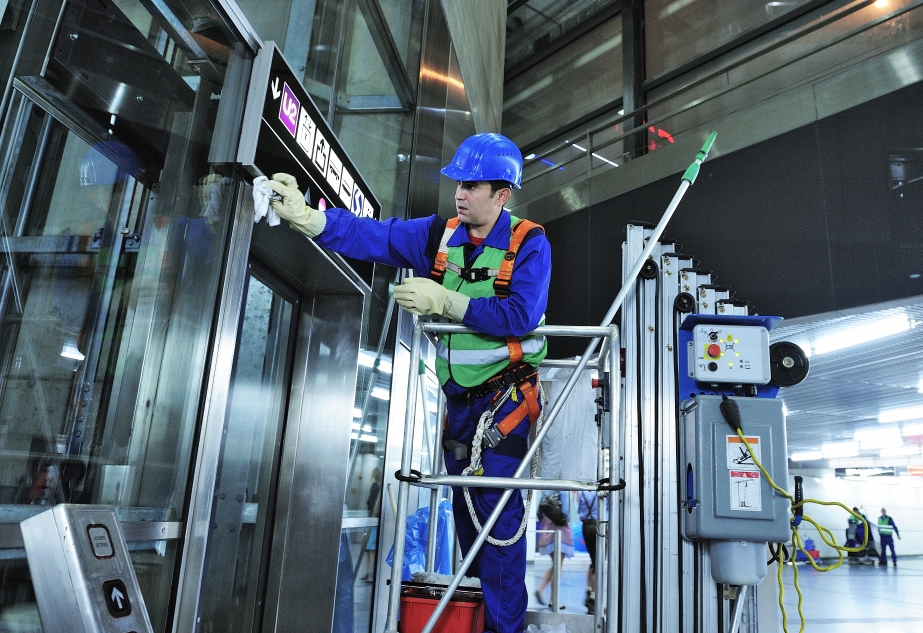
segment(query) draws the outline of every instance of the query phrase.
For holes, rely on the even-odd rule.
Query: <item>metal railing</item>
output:
[[[726,63],[720,64],[685,82],[680,86],[646,102],[635,110],[609,118],[605,122],[568,136],[569,140],[551,141],[552,145],[534,152],[525,161],[526,168],[544,161],[548,166],[523,176],[523,183],[535,181],[555,173],[564,167],[595,156],[608,169],[613,160],[637,158],[628,152],[607,158],[594,154],[641,134],[646,136],[651,126],[658,126],[744,87],[755,84],[773,74],[794,66],[813,56],[923,7],[923,1],[917,0],[872,18],[812,46],[806,46],[783,61],[763,69],[740,75],[741,79],[715,89],[703,95],[696,94],[696,90],[720,78],[729,76],[732,71],[764,57],[780,47],[793,44],[809,35],[828,27],[873,4],[875,0],[860,0],[824,14],[798,26]],[[562,160],[550,160],[556,154],[571,148],[577,149],[578,153]],[[669,107],[670,103],[688,95],[688,100],[679,105]],[[591,159],[587,172],[580,171],[574,178],[590,173],[594,170]],[[651,112],[662,106],[670,108],[652,117]],[[598,143],[593,139],[600,134],[607,137]],[[673,138],[687,130],[672,130]],[[620,128],[624,123],[628,129]]]
[[[419,380],[415,373],[421,372],[420,362],[424,333],[465,333],[473,330],[457,324],[427,323],[420,320],[415,327],[410,350],[411,375],[408,384],[407,404],[396,516],[395,537],[386,628],[387,633],[396,632],[400,598],[408,502],[411,485],[432,487],[431,516],[436,493],[441,485],[500,488],[505,490],[490,516],[483,524],[481,532],[462,561],[422,633],[430,633],[447,605],[499,517],[500,512],[516,489],[596,491],[601,497],[621,487],[610,485],[612,480],[621,480],[620,473],[614,472],[619,466],[619,460],[610,460],[609,472],[598,471],[599,481],[522,479],[541,443],[560,411],[566,398],[591,359],[587,353],[578,361],[566,361],[563,366],[573,367],[574,371],[560,396],[545,414],[544,422],[512,478],[496,477],[441,475],[441,460],[434,459],[430,462],[440,468],[427,474],[412,472],[412,464]],[[593,364],[602,371],[608,365],[609,376],[619,376],[619,338],[617,326],[611,325],[606,327],[570,326],[541,326],[533,333],[548,336],[574,336],[594,339],[593,348],[603,341],[598,360]],[[610,410],[607,425],[600,424],[600,447],[618,453],[611,443],[619,437],[615,428],[618,418],[618,379],[608,381]],[[608,574],[597,574],[597,579],[617,577],[618,553],[611,538],[606,548]],[[435,548],[435,521],[430,521],[426,569],[431,570],[430,548]],[[432,455],[441,455],[441,425],[437,424]],[[609,523],[617,521],[620,504],[608,503]],[[597,630],[601,630],[602,612],[596,610]],[[545,366],[557,365],[556,361],[546,361]],[[614,631],[615,621],[607,630]],[[614,600],[614,591],[607,594]]]

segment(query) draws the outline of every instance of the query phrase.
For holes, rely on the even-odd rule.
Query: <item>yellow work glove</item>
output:
[[[272,179],[266,182],[267,186],[283,197],[281,200],[270,200],[271,205],[280,218],[287,220],[292,228],[312,238],[320,234],[326,225],[326,214],[311,207],[306,204],[303,193],[299,190],[296,179],[291,175],[283,173],[272,174]]]
[[[429,278],[413,277],[407,279],[401,284],[395,287],[394,292],[395,301],[402,307],[415,314],[422,315],[436,314],[448,317],[456,321],[461,322],[467,310],[470,298],[464,294],[447,289]]]

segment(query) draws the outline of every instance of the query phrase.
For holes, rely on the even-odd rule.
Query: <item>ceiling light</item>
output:
[[[823,457],[828,459],[833,458],[850,457],[858,455],[859,449],[859,443],[851,440],[850,442],[826,443],[821,446]]]
[[[860,447],[863,450],[878,449],[887,449],[899,447],[904,445],[903,440],[899,437],[894,438],[882,438],[860,441]]]
[[[806,461],[820,459],[824,457],[823,453],[820,451],[804,451],[800,452],[796,452],[791,455],[789,459],[793,461]]]
[[[386,389],[382,387],[375,387],[371,392],[371,397],[382,400],[386,400],[386,401],[390,399],[390,392]]]
[[[905,314],[854,327],[820,338],[811,346],[813,354],[822,354],[862,344],[906,331],[911,328],[911,323]]]
[[[923,436],[923,423],[912,423],[903,425],[902,430],[902,434],[905,438],[910,437],[919,436]]]
[[[354,408],[353,411],[353,418],[357,419],[361,419],[363,416],[363,414],[362,410],[358,408]]]
[[[919,455],[921,451],[920,447],[915,445],[911,445],[907,446],[904,446],[892,448],[883,448],[880,452],[880,457],[895,457],[915,455]]]
[[[902,421],[906,420],[923,419],[923,406],[914,406],[910,407],[886,410],[879,413],[878,419],[879,423],[886,423]]]
[[[860,447],[862,450],[894,448],[904,445],[900,429],[895,426],[890,427],[885,427],[859,430],[854,433],[854,440],[860,442]]]
[[[901,432],[899,428],[895,426],[893,427],[881,427],[868,429],[864,429],[855,431],[853,439],[860,442],[865,441],[889,439],[901,439]]]

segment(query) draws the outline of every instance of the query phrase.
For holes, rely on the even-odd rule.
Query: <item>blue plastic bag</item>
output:
[[[429,506],[424,506],[419,509],[407,518],[402,575],[402,581],[411,581],[414,573],[426,571],[426,553],[428,536]],[[434,564],[434,572],[441,574],[451,574],[451,555],[449,537],[449,523],[452,517],[452,508],[449,500],[443,499],[438,506],[437,517],[437,539]],[[393,564],[393,545],[386,559],[389,566]]]

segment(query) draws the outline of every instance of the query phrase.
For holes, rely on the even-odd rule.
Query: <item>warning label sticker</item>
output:
[[[762,462],[760,450],[760,438],[757,436],[751,437],[747,436],[746,439],[753,452],[753,456],[738,436],[727,435],[727,468],[730,470],[739,470],[760,471],[752,459],[754,455],[758,461]]]
[[[761,511],[761,475],[760,471],[740,470],[730,470],[730,506],[731,510],[756,512]]]

